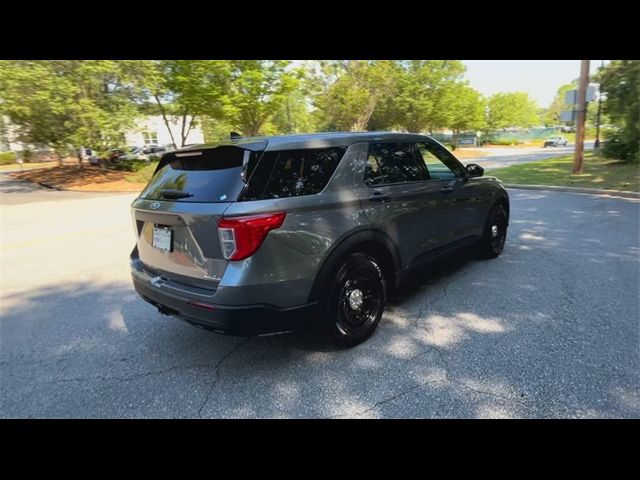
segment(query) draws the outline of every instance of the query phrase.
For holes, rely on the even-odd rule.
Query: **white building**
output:
[[[125,134],[126,146],[163,145],[172,144],[171,136],[161,116],[149,116],[139,119],[136,123],[135,127]],[[43,151],[49,149],[32,145],[28,145],[18,141],[18,137],[17,132],[14,126],[10,124],[8,118],[4,117],[0,117],[0,151],[7,151],[9,150],[19,152],[25,150],[32,150]],[[204,143],[204,137],[201,128],[197,126],[191,128],[184,144],[197,144]],[[177,146],[181,147],[181,121],[176,120],[172,117],[169,117],[169,125],[173,134]]]
[[[17,140],[18,134],[14,125],[10,124],[8,117],[4,116],[0,116],[0,152],[9,151],[21,151],[27,148],[27,146]]]
[[[126,145],[131,146],[158,145],[166,145],[172,143],[171,136],[162,116],[150,116],[138,121],[136,127],[125,134]],[[184,145],[204,143],[204,138],[202,130],[198,125],[190,129]],[[177,146],[181,147],[181,130],[182,124],[181,120],[176,120],[172,117],[168,117],[169,125],[172,134]]]

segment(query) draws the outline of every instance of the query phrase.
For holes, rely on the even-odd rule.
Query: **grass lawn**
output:
[[[491,170],[488,174],[497,177],[506,184],[545,185],[607,189],[640,192],[640,165],[636,163],[623,163],[615,160],[607,159],[598,156],[594,156],[592,152],[587,152],[585,157],[583,174],[572,175],[573,155],[562,156],[536,162],[512,166],[500,169]]]

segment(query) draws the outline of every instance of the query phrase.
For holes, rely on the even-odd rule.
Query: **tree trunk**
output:
[[[182,121],[181,138],[182,145],[180,146],[185,146],[186,142],[194,121],[196,115],[192,115],[185,133],[185,125],[188,114],[185,114]]]
[[[166,111],[161,103],[161,102],[157,94],[155,94],[154,97],[161,111],[162,117],[166,127],[168,131],[173,144],[174,148],[178,148],[177,146],[172,132],[166,115]]]
[[[286,106],[287,126],[288,130],[287,133],[292,133],[293,128],[291,120],[291,116],[290,109],[289,101],[287,99]]]
[[[369,121],[374,111],[377,104],[377,98],[372,97],[366,107],[364,113],[355,121],[351,128],[356,131],[364,131],[367,127]]]
[[[187,114],[185,112],[182,117],[181,126],[181,147],[184,147],[185,143],[185,126]]]

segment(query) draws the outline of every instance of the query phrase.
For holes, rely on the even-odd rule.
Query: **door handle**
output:
[[[381,192],[374,192],[373,195],[369,196],[369,201],[374,202],[384,202],[390,199],[390,195],[386,195]]]
[[[442,187],[440,191],[445,194],[449,193],[453,191],[453,187],[448,185],[449,186]]]

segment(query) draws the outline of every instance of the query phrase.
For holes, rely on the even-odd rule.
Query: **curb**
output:
[[[55,190],[60,191],[65,191],[65,189],[58,187],[42,182],[32,182],[36,184],[46,188]],[[30,180],[25,180],[28,181]]]
[[[594,189],[590,188],[574,187],[551,186],[539,185],[531,185],[509,184],[504,183],[504,188],[536,190],[543,190],[573,193],[591,194],[598,195],[605,195],[624,198],[629,198],[640,199],[640,192],[623,191],[615,190]]]
[[[118,191],[92,190],[79,190],[58,186],[45,182],[32,180],[27,178],[21,178],[13,176],[12,174],[17,173],[23,173],[21,172],[0,172],[9,174],[12,178],[23,181],[31,183],[49,189],[59,191],[73,192],[78,193],[90,193],[113,194],[123,194],[140,193],[141,189],[137,189]],[[32,170],[38,170],[37,168]]]
[[[90,193],[113,194],[122,194],[139,193],[141,190],[117,191],[110,191],[96,190],[98,191],[90,190],[79,190],[71,189],[53,185],[45,182],[41,182],[35,181],[28,179],[23,179],[17,178],[19,180],[31,183],[51,190],[60,191],[80,193]]]
[[[50,184],[43,182],[33,182],[43,187],[54,190],[58,191],[62,191],[80,193],[92,193],[115,194],[122,194],[139,193],[139,190],[121,191],[103,191],[81,190],[77,190],[54,186]]]

